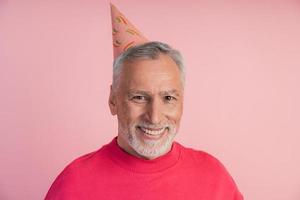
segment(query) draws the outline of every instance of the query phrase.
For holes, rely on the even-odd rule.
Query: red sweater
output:
[[[52,185],[45,199],[48,200],[146,200],[180,200],[184,199],[189,200],[242,200],[243,198],[230,175],[219,161],[207,153],[184,147],[178,143],[174,142],[171,151],[164,155],[153,160],[146,160],[132,156],[124,151],[119,146],[115,137],[111,142],[95,152],[88,154],[77,159],[67,166]]]

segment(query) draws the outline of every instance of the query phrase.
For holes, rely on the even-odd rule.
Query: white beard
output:
[[[136,126],[140,125],[147,126],[153,126],[146,123],[135,123],[126,128],[124,127],[120,127],[119,125],[119,131],[120,135],[136,153],[143,157],[150,159],[153,159],[163,155],[167,153],[171,148],[174,139],[177,133],[177,131],[175,127],[175,125],[169,123],[162,126],[160,127],[166,127],[165,130],[167,133],[161,139],[157,140],[141,140],[137,135],[138,134]]]

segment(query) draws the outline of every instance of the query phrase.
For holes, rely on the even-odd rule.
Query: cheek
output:
[[[117,105],[117,117],[119,121],[119,123],[123,124],[124,125],[128,124],[129,118],[129,114],[128,116],[129,111],[127,110],[129,110],[127,104],[123,101],[119,101]]]
[[[176,105],[178,106],[173,107],[168,110],[168,114],[167,115],[169,119],[170,120],[176,123],[179,123],[182,115],[182,109],[183,111],[182,105]]]
[[[132,120],[136,120],[140,118],[141,118],[142,114],[143,116],[144,111],[144,107],[139,105],[129,104],[127,108],[127,115],[130,116],[130,117]]]
[[[144,108],[143,107],[138,105],[134,105],[133,103],[125,101],[119,108],[120,108],[120,116],[123,120],[124,121],[128,124],[138,120],[143,113]]]

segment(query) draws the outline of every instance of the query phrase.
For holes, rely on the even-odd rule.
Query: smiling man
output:
[[[118,41],[115,46],[115,57],[113,69],[113,81],[111,87],[109,99],[109,106],[112,115],[116,115],[118,119],[118,135],[108,144],[96,151],[81,157],[69,164],[53,183],[46,197],[47,200],[97,200],[101,199],[116,200],[124,199],[133,200],[154,200],[158,199],[171,200],[242,200],[243,198],[233,180],[222,164],[214,157],[205,152],[184,147],[173,140],[178,132],[183,109],[185,71],[180,53],[165,43],[134,40],[137,44],[127,48],[120,49],[122,45],[129,46]],[[120,23],[125,20],[126,28],[129,23],[125,17],[121,14],[122,20],[116,20]],[[114,30],[119,33],[120,26]]]
[[[183,94],[184,80],[183,67],[179,53],[164,44],[156,42],[152,42],[129,50],[116,60],[114,78],[109,101],[110,109],[112,114],[118,116],[118,126],[119,132],[117,141],[120,147],[129,153],[133,155],[147,159],[154,159],[170,151],[172,143],[179,127],[183,106]]]

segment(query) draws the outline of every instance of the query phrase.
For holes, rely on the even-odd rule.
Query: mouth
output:
[[[143,134],[143,136],[147,139],[159,139],[164,135],[166,131],[164,130],[167,130],[167,127],[160,128],[156,129],[153,129],[139,126],[137,127]]]

